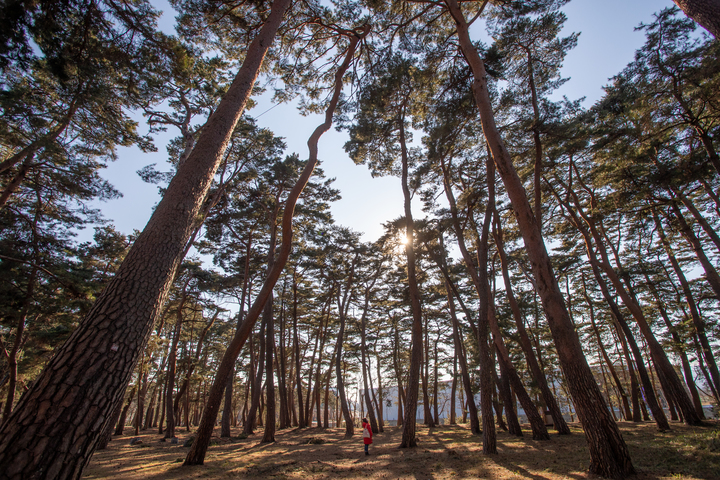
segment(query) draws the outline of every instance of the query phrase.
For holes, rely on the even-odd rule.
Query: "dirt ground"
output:
[[[274,444],[261,444],[262,431],[245,439],[214,439],[203,466],[183,467],[182,463],[189,448],[182,445],[192,434],[179,430],[178,444],[160,442],[156,431],[140,434],[141,444],[130,445],[132,430],[126,428],[126,435],[114,438],[107,450],[96,452],[83,477],[87,479],[196,479],[200,478],[347,479],[454,479],[477,478],[550,480],[557,479],[600,479],[588,473],[589,455],[583,433],[578,424],[572,424],[573,435],[567,436],[551,435],[551,441],[533,441],[527,429],[523,438],[512,437],[505,432],[498,431],[498,455],[483,456],[480,437],[473,437],[466,426],[443,426],[431,429],[421,426],[418,431],[418,448],[398,449],[402,431],[396,427],[386,427],[385,432],[375,435],[370,456],[364,456],[361,434],[346,440],[343,429],[322,429],[314,428],[278,431]],[[689,427],[675,422],[670,433],[658,433],[652,423],[636,424],[621,422],[620,426],[638,473],[637,480],[664,479],[720,479],[720,421],[710,421],[706,427]]]

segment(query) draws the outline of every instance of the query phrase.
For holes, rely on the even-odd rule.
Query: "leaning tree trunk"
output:
[[[662,223],[655,209],[653,209],[652,213],[659,237],[670,262],[677,277],[680,283],[685,296],[696,333],[701,345],[704,358],[716,390],[720,390],[720,373],[707,337],[705,323],[701,317],[691,289],[682,269],[673,252],[670,244],[666,237]]]
[[[72,335],[58,350],[0,430],[0,469],[7,478],[78,478],[88,463],[106,423],[123,397],[123,393],[167,296],[182,254],[235,126],[243,111],[267,51],[291,0],[275,0],[269,17],[248,48],[245,60],[229,89],[210,118],[191,155],[178,170],[144,230],[138,237],[116,274]]]
[[[589,447],[591,459],[590,472],[608,477],[622,478],[635,473],[627,447],[618,428],[608,410],[599,387],[596,383],[583,352],[552,269],[552,265],[525,191],[512,163],[511,158],[497,129],[488,91],[484,64],[469,36],[468,26],[457,0],[445,0],[456,24],[461,50],[472,71],[474,79],[472,89],[480,113],[483,130],[496,165],[511,201],[533,270],[538,292],[554,339],[561,365],[567,379],[576,409],[584,428]]]
[[[317,163],[318,143],[320,136],[332,126],[332,119],[342,88],[342,79],[352,60],[359,40],[369,32],[368,26],[360,32],[353,32],[344,62],[336,73],[334,94],[326,111],[325,122],[316,128],[308,141],[309,158],[301,174],[286,199],[282,220],[282,240],[278,256],[252,306],[230,342],[219,366],[208,397],[196,438],[185,460],[184,465],[203,464],[219,409],[224,387],[240,352],[286,264],[291,249],[293,232],[292,223],[296,202],[304,189]],[[275,0],[267,26],[272,18],[279,23],[285,10],[289,4],[289,0]]]
[[[610,294],[608,286],[599,269],[599,261],[593,245],[593,238],[599,243],[598,250],[604,252],[604,245],[599,235],[592,236],[590,229],[592,226],[588,217],[583,216],[584,223],[580,218],[582,211],[578,208],[577,212],[571,207],[568,201],[564,201],[557,192],[553,191],[555,197],[567,212],[567,218],[578,230],[583,236],[590,265],[604,299],[610,308],[612,317],[630,345],[635,359],[635,363],[641,380],[645,396],[659,430],[666,431],[670,429],[665,415],[658,402],[645,367],[643,358],[632,333],[616,303]],[[579,202],[569,186],[564,186],[575,199],[575,203],[579,208]],[[634,413],[634,419],[638,417]]]

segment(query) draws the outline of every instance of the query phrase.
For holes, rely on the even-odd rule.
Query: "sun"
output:
[[[404,234],[400,234],[398,239],[400,244],[405,245],[407,245],[409,242],[409,238]]]

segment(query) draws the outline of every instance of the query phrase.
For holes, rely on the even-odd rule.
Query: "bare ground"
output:
[[[183,444],[192,434],[181,431],[178,444],[162,443],[156,431],[140,434],[141,444],[130,446],[131,434],[114,438],[107,450],[96,452],[83,477],[87,479],[196,479],[200,478],[347,479],[453,479],[476,478],[550,480],[559,479],[600,479],[588,472],[589,456],[584,436],[578,424],[572,424],[573,435],[567,436],[551,435],[551,441],[533,441],[528,430],[521,439],[498,430],[498,455],[483,456],[480,437],[473,437],[465,426],[420,427],[418,431],[418,448],[398,449],[402,431],[396,427],[387,427],[384,433],[375,435],[370,457],[364,455],[361,435],[344,439],[344,429],[324,429],[314,428],[286,430],[277,433],[274,444],[261,444],[262,431],[245,439],[214,439],[203,466],[183,467],[182,462],[188,450]],[[709,421],[705,427],[689,427],[675,422],[670,433],[659,433],[651,423],[637,424],[623,422],[619,424],[629,448],[640,480],[663,479],[720,479],[720,421]]]

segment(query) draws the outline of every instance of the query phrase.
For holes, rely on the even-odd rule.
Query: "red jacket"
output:
[[[364,444],[372,444],[372,430],[369,423],[364,423],[362,424],[363,432],[363,438]],[[369,436],[370,437],[366,436],[365,435],[366,430],[368,432]]]

